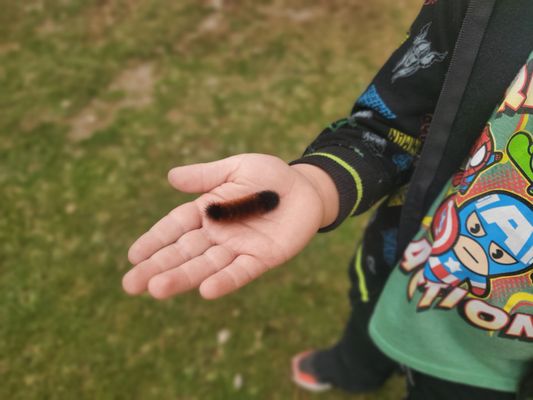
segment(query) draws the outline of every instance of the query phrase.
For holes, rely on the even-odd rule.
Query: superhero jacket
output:
[[[440,0],[426,1],[410,29],[408,38],[390,57],[354,105],[348,117],[335,122],[322,131],[304,152],[303,156],[290,164],[309,163],[324,169],[333,178],[340,196],[340,212],[335,222],[321,231],[327,231],[337,227],[346,217],[364,212],[382,198],[399,190],[402,186],[409,184],[402,212],[398,250],[400,254],[418,229],[422,218],[445,183],[463,162],[494,108],[503,97],[507,88],[533,48],[533,4],[526,0]]]

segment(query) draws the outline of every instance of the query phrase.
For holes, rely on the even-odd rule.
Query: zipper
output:
[[[451,71],[453,67],[456,63],[457,55],[457,50],[462,44],[466,39],[464,38],[465,34],[465,28],[466,22],[473,11],[475,0],[471,0],[468,4],[458,35],[452,56],[448,67],[448,71]],[[449,86],[445,80],[443,87],[439,97],[443,97],[449,90]],[[454,12],[460,12],[459,5],[458,7],[459,2],[452,1],[456,10]]]

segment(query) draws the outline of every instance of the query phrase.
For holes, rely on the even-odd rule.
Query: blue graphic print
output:
[[[365,91],[357,101],[357,105],[364,106],[376,111],[385,118],[391,120],[395,119],[397,117],[385,103],[382,99],[377,90],[374,84]]]

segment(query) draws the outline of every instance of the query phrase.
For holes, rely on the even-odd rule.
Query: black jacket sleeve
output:
[[[321,231],[335,229],[347,216],[361,214],[384,196],[392,193],[409,180],[440,93],[467,6],[468,0],[427,0],[411,27],[408,37],[391,56],[374,78],[369,86],[357,100],[348,117],[333,123],[321,132],[305,151],[302,157],[290,163],[308,163],[323,168],[334,180],[340,196],[340,212],[335,222]]]

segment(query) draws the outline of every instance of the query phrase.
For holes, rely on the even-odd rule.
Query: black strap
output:
[[[453,125],[466,88],[489,20],[493,9],[495,0],[472,0],[469,4],[456,44],[445,81],[437,103],[432,123],[417,166],[410,183],[402,213],[399,231],[399,251],[401,252],[416,233],[423,215],[427,211],[424,207],[427,192],[433,180],[444,155]]]

